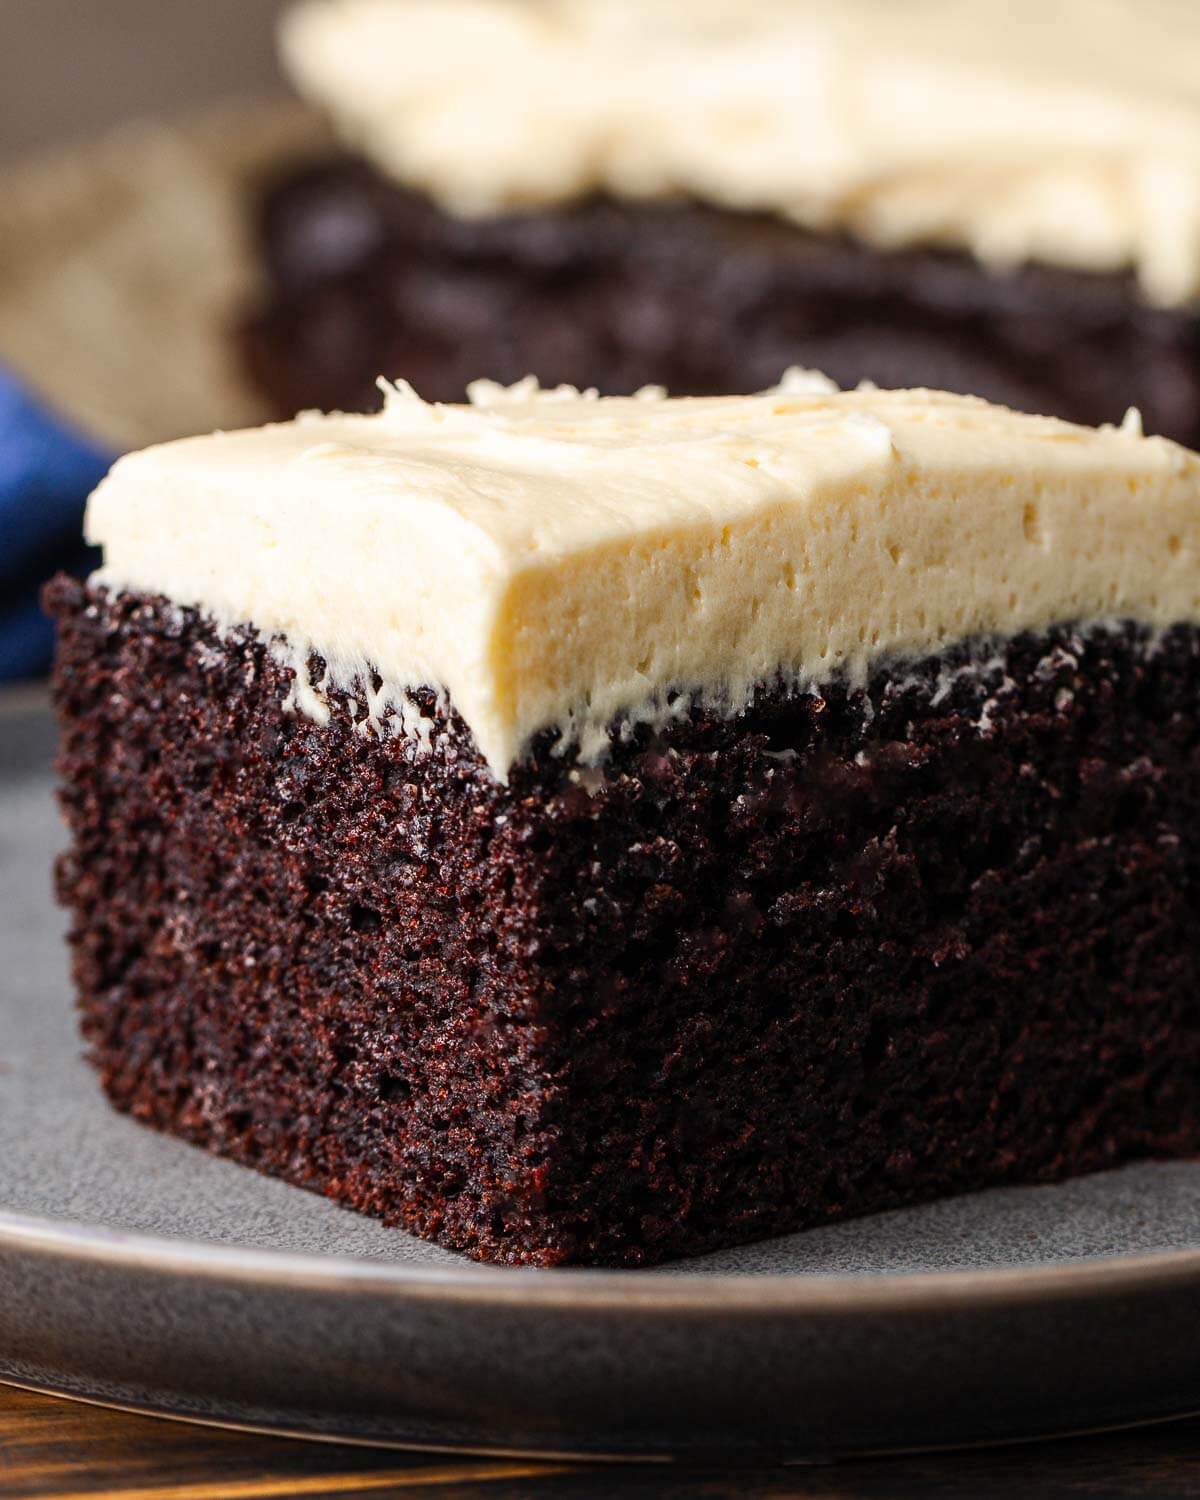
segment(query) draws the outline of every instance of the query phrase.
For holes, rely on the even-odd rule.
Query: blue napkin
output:
[[[106,472],[112,457],[39,406],[7,372],[0,369],[0,682],[32,677],[46,671],[52,651],[52,632],[38,605],[38,593],[43,582],[61,567],[76,572],[86,569],[90,562],[80,534],[85,499]]]

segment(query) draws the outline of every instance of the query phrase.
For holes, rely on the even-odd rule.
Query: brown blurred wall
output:
[[[274,19],[285,0],[0,0],[0,159],[9,159],[33,148],[91,132],[132,116],[162,116],[224,98],[261,95],[282,89],[274,67],[272,35]]]

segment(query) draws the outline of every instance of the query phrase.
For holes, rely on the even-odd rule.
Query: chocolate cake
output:
[[[61,631],[55,690],[64,734],[60,765],[73,846],[60,864],[85,1035],[108,1096],[138,1119],[480,1258],[509,1263],[634,1265],[990,1184],[1049,1181],[1138,1157],[1200,1151],[1200,459],[1130,423],[1097,432],[931,392],[839,392],[795,376],[774,392],[744,400],[586,399],[570,391],[474,387],[472,408],[427,406],[402,387],[378,416],[323,418],[173,444],[122,460],[91,501],[87,531],[106,561],[87,586],[60,579],[46,596]]]
[[[372,409],[378,371],[402,371],[430,398],[456,401],[479,372],[510,383],[529,373],[621,395],[653,382],[684,394],[731,394],[764,387],[789,363],[824,369],[841,383],[925,384],[1090,424],[1116,420],[1134,402],[1152,429],[1200,447],[1200,25],[1194,8],[1163,0],[981,6],[976,1],[656,0],[306,0],[283,26],[283,61],[302,92],[334,120],[353,152],[284,166],[265,187],[255,215],[265,288],[239,334],[248,369],[281,416],[306,408]]]

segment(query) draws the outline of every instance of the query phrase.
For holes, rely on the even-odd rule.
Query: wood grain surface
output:
[[[621,1467],[387,1452],[231,1433],[129,1415],[0,1387],[0,1496],[5,1500],[96,1500],[278,1500],[346,1496],[438,1497],[442,1500],[610,1500],[614,1497],[713,1500],[967,1500],[1177,1500],[1200,1495],[1200,1420],[1040,1445],[864,1461],[819,1468],[703,1472],[669,1466]]]

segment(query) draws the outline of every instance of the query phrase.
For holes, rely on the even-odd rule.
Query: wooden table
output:
[[[346,1496],[438,1497],[442,1500],[641,1500],[645,1497],[762,1500],[1089,1500],[1191,1500],[1200,1494],[1200,1420],[1043,1445],[756,1472],[686,1470],[665,1466],[613,1467],[384,1452],[242,1435],[122,1414],[0,1387],[0,1496],[5,1500],[92,1500],[283,1500]]]

